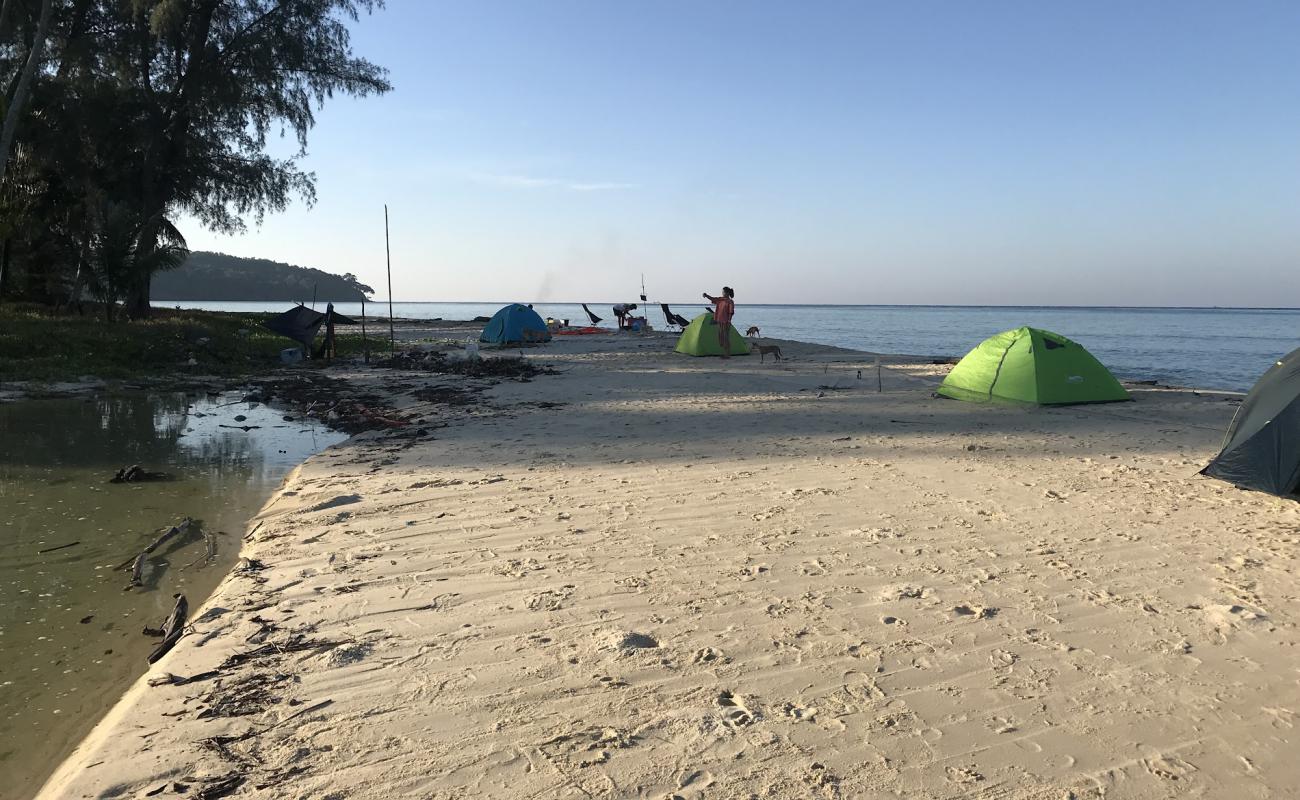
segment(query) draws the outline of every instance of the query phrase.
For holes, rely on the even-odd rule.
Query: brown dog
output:
[[[764,362],[767,354],[772,354],[777,362],[783,359],[780,347],[775,345],[767,345],[755,344],[754,347],[760,352],[760,363]]]
[[[745,335],[748,337],[757,337],[761,335],[760,330],[758,326],[750,326],[747,330]]]

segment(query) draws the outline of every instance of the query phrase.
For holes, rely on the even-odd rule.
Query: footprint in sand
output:
[[[711,786],[715,783],[715,779],[712,773],[706,770],[694,770],[681,776],[678,783],[678,790],[702,790]]]
[[[1221,631],[1229,629],[1234,629],[1253,624],[1267,624],[1269,618],[1262,610],[1254,609],[1238,604],[1225,605],[1206,605],[1203,610],[1206,620],[1216,629]]]
[[[810,707],[795,703],[785,703],[782,708],[783,712],[795,721],[802,721],[815,722],[819,710],[815,707]]]
[[[989,659],[992,666],[996,668],[1001,667],[1010,667],[1016,663],[1019,659],[1018,654],[998,648],[996,648],[990,652]]]
[[[692,663],[697,664],[701,664],[719,662],[726,660],[722,651],[716,648],[710,647],[705,647],[696,651],[692,659]]]
[[[573,586],[567,586],[561,589],[548,589],[528,597],[525,602],[527,609],[535,611],[558,611],[572,595]]]
[[[983,775],[974,769],[969,767],[957,767],[949,766],[945,768],[946,777],[950,782],[963,785],[968,785],[984,781],[985,779]]]
[[[1165,780],[1176,781],[1185,778],[1198,769],[1188,762],[1174,756],[1158,756],[1150,759],[1144,759],[1142,763],[1149,773]]]
[[[880,600],[886,602],[905,599],[917,599],[928,598],[930,594],[930,590],[926,587],[907,584],[889,586],[882,590],[879,596]]]
[[[722,710],[723,724],[733,729],[750,725],[756,720],[757,716],[755,712],[748,708],[741,696],[728,690],[724,690],[718,695],[717,704]]]
[[[959,617],[968,617],[976,619],[988,619],[998,615],[999,609],[995,607],[987,607],[974,604],[961,604],[952,609],[954,614]]]

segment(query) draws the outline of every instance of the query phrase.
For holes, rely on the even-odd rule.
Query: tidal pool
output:
[[[312,454],[347,437],[288,411],[240,400],[240,394],[217,395],[168,393],[115,395],[0,403],[0,770],[0,800],[27,799],[147,666],[146,657],[157,642],[141,629],[159,626],[173,607],[175,593],[185,593],[193,614],[234,564],[246,526],[291,469]],[[128,588],[131,573],[116,568],[186,516],[201,523],[195,531],[156,550],[145,567],[141,588]],[[108,482],[118,469],[134,464],[170,479],[117,484]],[[216,556],[207,559],[211,542]]]

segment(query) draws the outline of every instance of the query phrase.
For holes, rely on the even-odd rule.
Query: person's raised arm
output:
[[[717,304],[721,298],[712,296],[705,292],[702,296],[707,299],[710,303]]]

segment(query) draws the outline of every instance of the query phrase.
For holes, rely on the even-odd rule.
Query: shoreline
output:
[[[180,392],[150,392],[32,401],[30,405],[0,406],[8,443],[16,447],[6,460],[4,495],[14,502],[4,580],[14,602],[0,631],[13,656],[4,669],[4,762],[12,774],[5,798],[29,797],[147,668],[145,658],[155,644],[139,628],[159,624],[172,608],[174,592],[184,594],[194,606],[203,602],[236,564],[244,526],[279,489],[283,476],[316,447],[346,437],[311,422],[281,420],[287,409],[238,403],[239,394],[206,397]],[[123,591],[129,575],[114,566],[156,538],[157,533],[189,516],[200,521],[204,535],[174,539],[152,557],[138,587]],[[107,486],[124,449],[150,469],[166,467],[164,480]],[[252,428],[239,432],[219,429],[240,413]],[[184,414],[184,433],[172,425]],[[148,434],[132,423],[147,424]]]
[[[1083,618],[1155,624],[1121,592],[1091,596],[1105,584],[1070,574],[1089,547],[1088,522],[1060,510],[1103,496],[1091,514],[1125,517],[1125,493],[1169,516],[1216,512],[1240,527],[1261,513],[1300,527],[1295,506],[1205,481],[1178,482],[1207,447],[1206,421],[1227,422],[1226,394],[1138,386],[1159,419],[1063,409],[1012,410],[925,399],[943,367],[884,356],[886,392],[866,391],[853,375],[876,354],[781,341],[791,365],[686,358],[663,353],[662,337],[612,337],[530,351],[529,360],[564,362],[565,374],[475,387],[487,408],[410,401],[410,386],[465,387],[472,379],[359,369],[345,378],[412,414],[447,417],[427,434],[364,432],[303,462],[252,520],[237,567],[194,615],[195,631],[128,691],[46,783],[41,799],[149,791],[169,781],[214,787],[238,778],[276,798],[339,790],[372,797],[417,792],[430,796],[548,796],[561,789],[599,795],[628,782],[686,796],[769,787],[779,797],[898,790],[922,797],[1025,780],[1045,790],[1155,789],[1161,769],[1193,782],[1221,777],[1222,763],[1194,772],[1186,744],[1126,760],[1072,746],[1078,769],[1019,752],[1017,741],[1053,741],[1067,715],[1046,682],[1052,713],[1006,723],[986,746],[949,752],[927,730],[971,736],[950,711],[1016,683],[1017,663],[1060,675],[1123,657],[1094,638],[1065,650],[1043,644],[1088,636],[1055,607],[1024,609],[1017,597],[1046,600],[1038,583],[1055,581]],[[1266,615],[1257,596],[1248,619],[1210,603],[1181,613],[1154,587],[1126,591],[1169,610],[1192,651],[1167,654],[1172,664],[1234,638],[1256,645],[1261,618],[1289,633],[1294,601],[1269,596],[1283,617]],[[1024,508],[1050,516],[1058,541],[1036,545],[1032,581],[998,569],[1027,535]],[[1032,484],[991,490],[971,476],[1016,465],[1031,465]],[[981,539],[989,556],[965,555],[950,528]],[[184,686],[148,686],[165,673],[190,676],[220,673]],[[987,671],[994,682],[977,690],[958,677]],[[877,755],[867,758],[839,738],[847,731]],[[725,765],[760,755],[747,777]],[[1149,489],[1152,482],[1181,499],[1171,507]],[[923,696],[905,686],[934,669]],[[1274,763],[1276,786],[1300,784]],[[965,665],[962,648],[974,648],[983,666]],[[1025,626],[1048,630],[1044,640],[1025,639]],[[787,679],[802,672],[814,688],[799,689]],[[1125,455],[1107,468],[1106,442]],[[1205,537],[1183,535],[1191,547],[1213,547]],[[1144,455],[1130,440],[1147,441],[1160,455]],[[848,668],[858,679],[825,682]],[[1156,702],[1139,691],[1128,703]]]

